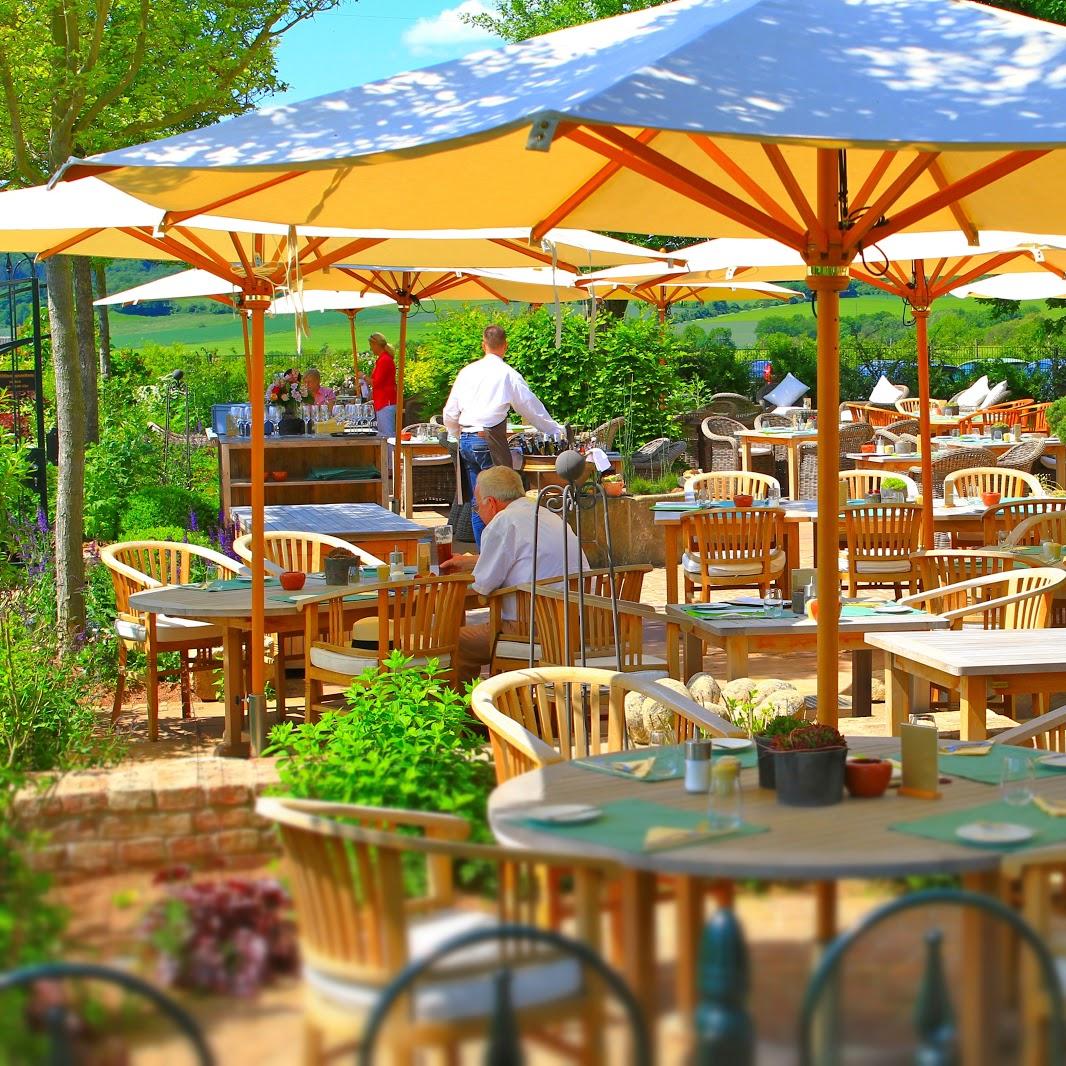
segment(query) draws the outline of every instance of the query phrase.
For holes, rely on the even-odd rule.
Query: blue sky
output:
[[[271,98],[271,102],[297,101],[374,80],[396,73],[445,61],[500,43],[489,35],[464,25],[458,12],[492,9],[491,0],[347,0],[338,8],[301,25],[283,37],[278,52],[280,76],[291,85],[289,91]]]

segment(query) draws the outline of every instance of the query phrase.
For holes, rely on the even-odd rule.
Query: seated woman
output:
[[[309,402],[318,405],[327,405],[331,407],[336,403],[336,391],[322,385],[320,371],[314,368],[310,368],[302,375],[302,382],[309,392]]]

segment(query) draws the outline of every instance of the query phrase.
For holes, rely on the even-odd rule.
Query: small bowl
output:
[[[282,482],[286,480],[288,476],[288,471],[271,471],[269,476],[272,481],[277,482]]]
[[[750,494],[736,494],[733,498],[734,505],[739,508],[749,508],[753,506],[753,496]]]
[[[876,445],[872,443],[865,443],[860,446],[860,452],[863,454],[872,454],[876,453]]]
[[[306,573],[295,571],[285,571],[280,576],[279,580],[283,589],[287,591],[298,591],[303,588],[306,581]]]
[[[1001,500],[1001,494],[997,492],[983,492],[981,495],[982,504],[987,508],[991,508],[997,506]]]
[[[875,798],[884,794],[888,787],[892,774],[892,763],[887,760],[863,757],[856,757],[847,759],[845,766],[845,785],[849,794],[854,798]]]

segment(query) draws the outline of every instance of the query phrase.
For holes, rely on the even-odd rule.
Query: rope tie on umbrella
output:
[[[296,353],[298,357],[302,356],[302,338],[310,336],[310,330],[304,306],[304,284],[299,256],[295,252],[298,240],[296,227],[291,225],[288,228],[286,247],[285,280],[286,287],[293,304]]]
[[[554,242],[544,240],[541,247],[550,252],[552,261],[551,265],[552,273],[553,307],[553,312],[555,320],[555,348],[560,350],[562,343],[562,328],[561,305],[556,274],[558,262],[558,256],[557,247]]]

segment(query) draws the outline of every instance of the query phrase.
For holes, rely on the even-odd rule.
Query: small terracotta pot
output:
[[[891,761],[879,759],[859,757],[848,759],[845,765],[845,785],[849,794],[854,798],[874,798],[883,795],[889,785],[892,774]]]
[[[1001,494],[997,492],[983,492],[981,495],[982,504],[987,508],[991,508],[997,506],[1001,500]]]
[[[270,471],[270,479],[276,482],[282,482],[286,480],[289,474],[285,471]]]
[[[303,588],[306,581],[306,574],[302,572],[292,571],[286,571],[281,574],[279,578],[282,588],[288,591],[297,591]]]
[[[625,493],[626,489],[624,482],[616,481],[614,482],[605,482],[602,486],[606,495],[610,497],[620,497]]]
[[[753,506],[753,496],[749,494],[736,494],[733,498],[734,505],[739,508],[748,508]]]
[[[872,454],[876,453],[876,445],[872,443],[865,443],[860,446],[860,452],[863,454]]]

